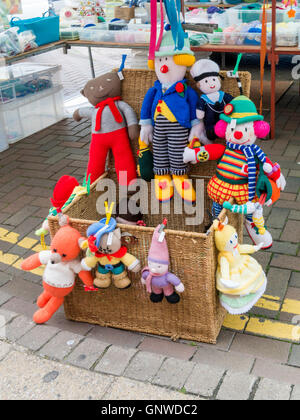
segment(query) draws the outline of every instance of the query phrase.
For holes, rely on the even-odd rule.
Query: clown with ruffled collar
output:
[[[184,161],[193,163],[214,160],[218,161],[215,174],[208,184],[208,195],[213,201],[212,213],[214,217],[218,217],[223,208],[223,204],[233,198],[238,206],[258,201],[263,192],[266,196],[266,204],[270,206],[280,195],[280,191],[284,190],[286,182],[278,164],[272,162],[255,142],[259,138],[267,137],[270,129],[269,124],[263,121],[263,116],[259,115],[253,102],[245,96],[240,96],[231,101],[224,109],[224,113],[220,115],[220,120],[215,127],[215,132],[218,137],[226,139],[226,146],[221,144],[211,144],[194,149],[186,148],[184,154]],[[257,229],[250,212],[246,217],[245,226],[251,238],[256,245],[263,243],[262,248],[266,249],[272,246],[272,236],[267,229]]]

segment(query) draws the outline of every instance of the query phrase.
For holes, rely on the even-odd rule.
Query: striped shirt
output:
[[[232,150],[226,147],[225,151],[217,166],[216,173],[217,177],[222,180],[234,184],[243,184],[248,183],[248,169],[247,158],[242,151],[238,150]]]

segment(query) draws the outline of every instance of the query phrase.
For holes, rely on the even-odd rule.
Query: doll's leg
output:
[[[170,175],[170,167],[168,149],[167,129],[169,124],[168,120],[162,116],[158,116],[154,127],[153,138],[153,168],[155,176],[155,194],[157,199],[162,202],[166,202],[170,200],[173,196],[174,192],[173,188],[172,179]]]
[[[109,147],[107,140],[107,134],[93,134],[90,146],[89,155],[89,160],[87,170],[87,177],[90,175],[91,184],[98,179],[105,171],[105,165]]]
[[[220,214],[223,208],[224,207],[220,204],[216,202],[213,202],[212,207],[212,214],[214,219],[218,218],[218,217]]]
[[[37,305],[39,308],[43,308],[47,303],[50,299],[52,295],[48,293],[48,292],[44,290],[42,294],[38,297],[37,301]]]
[[[119,263],[118,265],[113,268],[112,275],[113,283],[115,287],[121,289],[125,289],[131,286],[131,281],[129,277],[128,276],[127,272],[123,263]]]
[[[164,297],[163,289],[155,286],[152,286],[152,293],[150,295],[150,300],[154,303],[158,303],[162,301]]]
[[[98,265],[96,272],[96,277],[94,280],[94,285],[99,288],[108,288],[111,284],[111,272],[108,270],[103,266],[99,264]]]
[[[170,123],[172,125],[168,134],[168,149],[170,164],[170,168],[173,179],[174,186],[178,194],[182,197],[185,202],[192,203],[196,200],[196,194],[191,181],[188,177],[187,173],[188,165],[183,162],[183,157],[184,151],[188,143],[189,131],[187,128],[183,127],[178,123]]]
[[[39,324],[47,322],[59,308],[63,303],[64,301],[64,297],[58,298],[60,297],[51,297],[47,304],[41,309],[40,309],[34,314],[33,319],[35,322]]]
[[[136,167],[135,161],[133,155],[130,145],[127,129],[125,128],[115,131],[112,138],[112,150],[115,162],[115,167],[118,179],[120,185],[128,185],[137,178]]]
[[[175,291],[173,285],[169,284],[169,285],[163,288],[163,292],[165,296],[167,301],[172,304],[178,303],[180,301],[180,297]]]

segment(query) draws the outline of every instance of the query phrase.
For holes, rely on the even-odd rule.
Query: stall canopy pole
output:
[[[271,122],[271,139],[275,139],[275,117],[276,97],[275,93],[276,89],[276,0],[272,0],[272,33],[271,54],[270,53],[271,61]]]

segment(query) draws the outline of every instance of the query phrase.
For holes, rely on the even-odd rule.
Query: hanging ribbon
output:
[[[263,103],[263,88],[264,74],[265,62],[267,51],[267,29],[266,8],[266,0],[264,0],[263,4],[262,25],[261,42],[260,63],[260,104],[259,111],[260,115],[262,115]]]
[[[157,35],[157,4],[156,0],[151,0],[150,6],[151,18],[151,32],[150,39],[149,54],[148,59],[150,60],[154,60],[155,58],[156,39]]]
[[[160,33],[158,41],[156,45],[155,51],[159,51],[163,36],[164,26],[164,13],[163,4],[163,0],[160,0],[160,4],[161,22]]]

